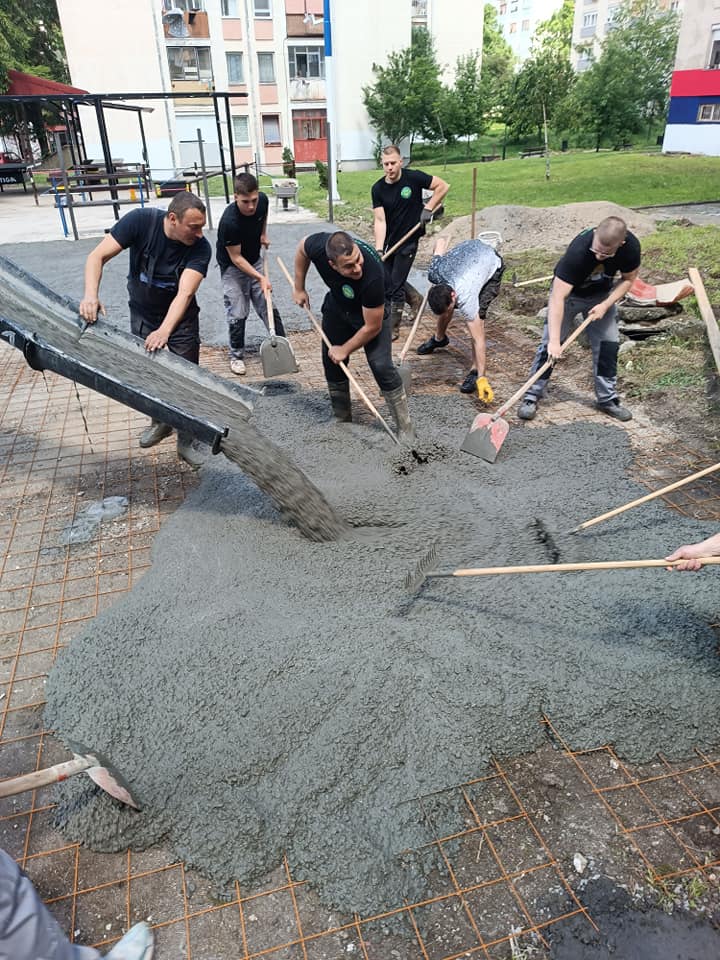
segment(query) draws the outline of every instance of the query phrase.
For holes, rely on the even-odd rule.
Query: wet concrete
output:
[[[421,430],[421,456],[399,449],[375,426],[333,424],[325,395],[287,391],[256,404],[257,425],[292,456],[355,530],[349,538],[334,543],[312,544],[284,523],[269,501],[229,462],[216,458],[184,504],[163,526],[154,544],[152,568],[127,597],[99,617],[63,651],[49,679],[46,722],[66,742],[90,746],[122,773],[144,809],[140,814],[119,807],[80,778],[64,786],[60,816],[68,836],[103,850],[146,846],[164,835],[176,853],[218,881],[257,882],[287,854],[296,877],[309,879],[326,902],[363,915],[422,896],[430,863],[406,852],[431,840],[413,798],[480,775],[491,756],[515,755],[539,746],[545,734],[539,718],[546,711],[577,750],[613,741],[621,755],[640,762],[660,751],[672,759],[720,742],[718,639],[707,624],[717,619],[718,580],[714,569],[694,576],[656,570],[428,581],[416,595],[405,592],[403,578],[434,541],[442,567],[546,561],[532,521],[541,516],[551,529],[564,529],[644,492],[626,476],[631,457],[624,431],[610,424],[512,430],[494,466],[458,451],[467,423],[467,408],[455,398],[413,397],[410,408]],[[563,560],[659,557],[675,544],[708,535],[707,527],[652,503],[570,542]],[[455,812],[438,804],[432,813],[439,830],[456,827]]]

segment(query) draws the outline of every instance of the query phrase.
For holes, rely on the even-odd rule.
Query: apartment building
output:
[[[492,0],[497,11],[498,21],[504,37],[510,46],[519,64],[528,59],[533,39],[538,25],[551,17],[562,5],[562,0]]]
[[[720,0],[685,0],[684,9],[670,91],[671,96],[668,118],[663,141],[663,152],[687,152],[720,157]]]
[[[612,28],[623,0],[576,0],[571,52],[571,61],[576,71],[581,72],[588,68],[592,62],[600,54],[602,41]],[[682,13],[683,7],[687,5],[687,0],[659,0],[659,7]]]
[[[197,131],[201,130],[207,164],[218,163],[220,139],[226,144],[229,125],[236,163],[257,162],[263,171],[281,172],[283,147],[289,147],[299,165],[327,159],[328,118],[332,121],[334,157],[347,170],[372,167],[375,136],[362,103],[362,87],[373,81],[372,64],[385,62],[389,54],[410,44],[412,28],[430,29],[449,81],[457,55],[482,46],[482,5],[466,0],[366,0],[361,5],[342,0],[110,0],[92,5],[85,0],[57,0],[72,83],[93,93],[226,91],[230,93],[230,120],[208,100],[143,101],[143,118],[151,166],[158,174],[189,165],[198,158]],[[116,112],[107,120],[113,152],[128,162],[141,160],[136,117]],[[86,109],[82,118],[88,155],[101,154],[93,116]]]

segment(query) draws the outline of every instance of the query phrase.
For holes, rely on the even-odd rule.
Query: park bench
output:
[[[490,162],[501,159],[501,156],[497,154],[490,155],[481,155],[481,162]]]
[[[46,192],[52,196],[60,217],[62,229],[65,237],[69,237],[70,229],[66,215],[67,210],[74,235],[78,240],[77,230],[73,209],[78,208],[132,205],[139,204],[143,208],[148,198],[147,177],[142,168],[127,172],[121,172],[117,170],[112,173],[89,171],[85,168],[79,172],[73,171],[51,170],[47,172],[50,186]]]
[[[520,158],[524,158],[540,156],[545,156],[545,148],[531,148],[520,153]]]

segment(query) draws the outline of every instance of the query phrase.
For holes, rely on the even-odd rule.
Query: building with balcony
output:
[[[503,36],[510,46],[518,62],[521,63],[528,59],[537,26],[551,17],[562,5],[562,0],[490,0],[496,8],[498,23],[502,30]]]
[[[194,98],[138,102],[150,111],[143,114],[150,163],[156,176],[190,166],[199,159],[197,130],[201,131],[207,165],[219,163],[219,144],[232,142],[235,164],[256,163],[262,171],[281,173],[283,148],[288,146],[301,166],[327,160],[328,108],[332,109],[334,155],[346,170],[372,166],[375,137],[362,102],[361,88],[373,81],[373,63],[383,63],[391,52],[409,46],[412,29],[425,28],[433,34],[439,59],[450,81],[457,55],[482,47],[482,6],[467,0],[426,0],[376,1],[354,4],[324,0],[110,0],[93,6],[84,0],[56,0],[73,84],[95,93],[152,92],[171,93],[221,91],[231,94],[228,112],[207,100]],[[129,162],[141,160],[136,118],[115,111],[108,124],[112,153]],[[93,117],[85,110],[83,129],[89,156],[101,153]],[[324,12],[332,23],[332,78],[326,56]]]
[[[663,143],[663,152],[686,152],[720,157],[720,0],[685,0],[684,9],[670,91],[670,105]]]
[[[602,41],[613,28],[622,0],[576,0],[571,51],[571,61],[575,70],[581,72],[588,68],[601,52]],[[659,9],[672,10],[682,14],[683,7],[687,5],[687,0],[659,0]]]

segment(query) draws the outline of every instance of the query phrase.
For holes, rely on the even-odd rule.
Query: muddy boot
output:
[[[404,311],[404,303],[393,301],[390,308],[390,316],[392,332],[392,341],[396,341],[399,337],[399,333]]]
[[[406,282],[404,287],[405,297],[405,301],[408,305],[411,312],[415,317],[423,302],[423,298],[419,292],[410,284]]]
[[[401,386],[389,391],[383,391],[383,395],[395,421],[396,429],[399,438],[405,440],[414,440],[416,435],[409,415],[407,395],[403,386]]]
[[[144,430],[139,439],[139,445],[143,448],[149,448],[159,443],[172,433],[172,428],[166,424],[155,420],[151,420],[150,425]]]
[[[328,390],[335,419],[340,422],[351,422],[352,418],[350,392],[349,381],[339,383],[331,382],[328,383]]]
[[[177,437],[177,451],[178,457],[191,467],[193,470],[197,470],[206,463],[207,455],[207,447],[194,439],[191,434],[179,431]]]

